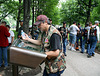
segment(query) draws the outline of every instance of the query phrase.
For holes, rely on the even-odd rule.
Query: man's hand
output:
[[[30,39],[26,33],[25,34],[25,38],[22,37],[22,34],[21,36],[23,40],[29,40]]]

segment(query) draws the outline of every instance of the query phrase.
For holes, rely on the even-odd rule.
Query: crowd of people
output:
[[[65,35],[66,33],[66,37],[64,38],[63,39],[63,48],[64,46],[63,50],[64,54],[66,49],[65,46],[66,48],[65,42],[66,44],[66,40],[68,40],[68,32],[69,34],[69,48],[67,49],[74,51],[79,51],[80,49],[80,53],[84,53],[85,51],[85,44],[87,44],[87,49],[86,53],[88,54],[87,57],[90,58],[95,55],[95,52],[96,44],[99,43],[99,21],[95,21],[95,23],[93,26],[91,22],[88,22],[83,29],[80,24],[81,23],[76,24],[76,22],[72,22],[74,23],[68,28],[67,28],[64,26],[60,28],[65,28],[61,30],[62,29],[58,30],[61,32],[62,38],[64,33]],[[66,25],[64,22],[63,25]],[[80,44],[80,48],[79,46]],[[66,54],[65,55],[66,57]]]
[[[66,47],[68,44],[68,40],[69,42],[69,48],[67,49],[74,51],[79,51],[80,49],[80,53],[84,53],[85,51],[85,44],[87,44],[87,49],[86,54],[87,52],[87,57],[90,58],[95,55],[95,50],[97,42],[99,42],[99,21],[95,21],[95,23],[93,26],[91,22],[88,22],[83,29],[80,24],[81,23],[76,24],[76,22],[72,22],[74,23],[68,28],[66,28],[66,22],[63,22],[63,26],[57,29],[58,28],[55,28],[53,24],[51,19],[48,19],[48,17],[44,15],[39,15],[35,24],[34,25],[39,28],[33,32],[35,33],[34,36],[36,38],[32,39],[31,32],[27,35],[28,34],[25,34],[25,38],[22,37],[21,32],[23,29],[23,21],[20,21],[20,26],[17,37],[35,44],[40,45],[43,49],[43,50],[47,56],[45,63],[45,67],[44,71],[43,76],[61,76],[66,67],[66,63],[65,56],[67,56],[66,50],[67,51]],[[2,21],[0,25],[0,68],[3,64],[3,57],[1,56],[4,56],[4,66],[7,67],[8,67],[7,52],[8,47],[13,44],[14,38],[14,32],[10,30],[10,26],[5,24],[7,23],[4,21]],[[39,29],[42,32],[40,33],[39,34]]]

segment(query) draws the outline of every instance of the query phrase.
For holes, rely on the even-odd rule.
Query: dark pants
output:
[[[78,48],[79,44],[79,38],[80,40],[80,45],[82,49],[82,36],[77,36],[77,42],[76,40],[77,45],[76,45]]]
[[[43,76],[61,76],[61,75],[64,71],[65,70],[58,72],[54,73],[50,73],[48,74],[46,70],[46,69],[45,67],[43,74]]]
[[[2,54],[4,58],[4,66],[8,66],[7,55],[7,50],[8,46],[6,47],[0,47],[0,67],[3,63],[3,61]]]
[[[97,40],[96,36],[90,36],[90,46],[89,55],[95,54],[94,50],[95,50],[97,42]]]
[[[87,42],[87,37],[84,37],[82,45],[82,49],[81,47],[83,53],[85,49],[85,43],[87,43],[87,48],[87,54],[89,52],[90,48],[90,43],[88,43]]]
[[[63,38],[63,51],[64,55],[66,52],[67,40],[67,38]]]

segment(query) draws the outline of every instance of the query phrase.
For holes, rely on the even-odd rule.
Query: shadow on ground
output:
[[[40,73],[42,70],[40,66],[39,65],[36,69],[28,68],[20,66],[19,66],[18,70],[18,74],[20,74],[17,76],[33,76]],[[11,64],[8,68],[2,67],[0,67],[0,75],[3,76],[13,76],[12,73],[12,67]]]

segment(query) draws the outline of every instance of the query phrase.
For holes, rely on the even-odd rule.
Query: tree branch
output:
[[[85,4],[87,6],[89,5],[85,3],[84,0],[81,0],[81,2]]]

